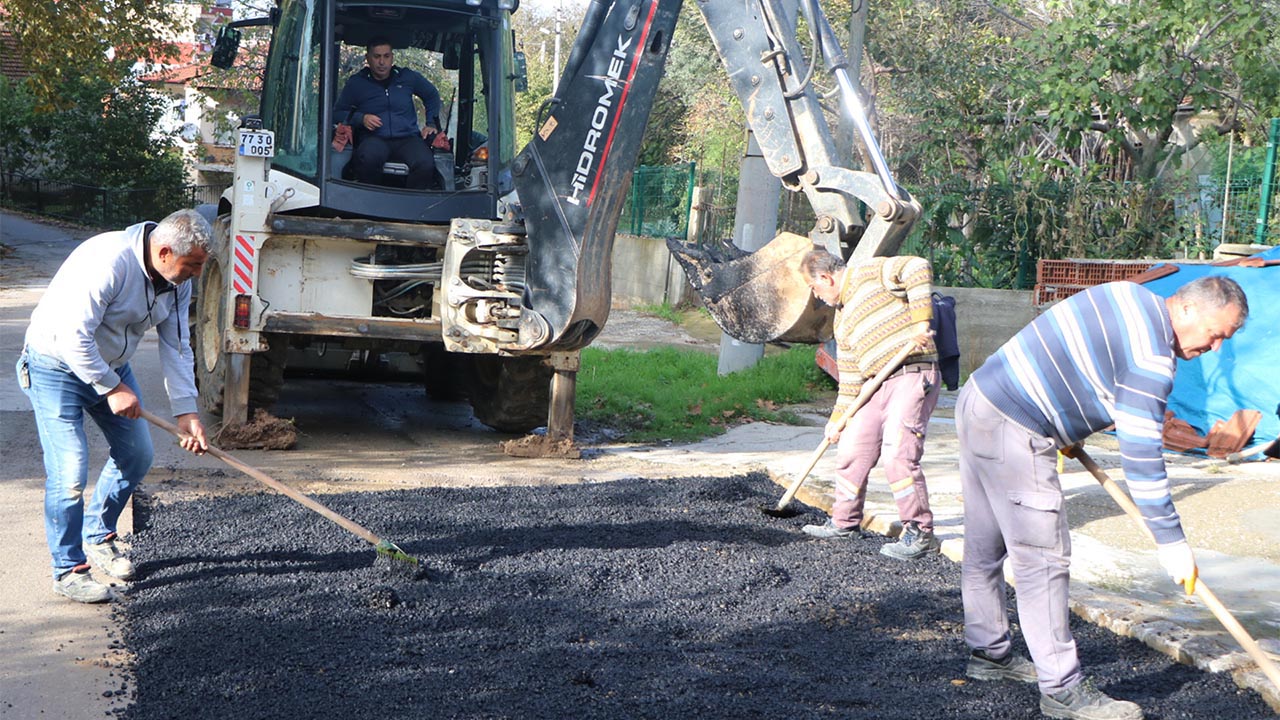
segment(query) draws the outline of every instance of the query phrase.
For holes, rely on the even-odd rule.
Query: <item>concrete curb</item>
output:
[[[1124,637],[1133,638],[1179,662],[1213,673],[1228,672],[1238,687],[1255,691],[1275,711],[1280,715],[1280,689],[1275,688],[1246,652],[1234,645],[1227,645],[1201,631],[1189,630],[1155,614],[1156,608],[1143,602],[1109,592],[1073,578],[1070,602],[1072,611],[1084,619]],[[890,537],[897,537],[902,531],[896,508],[878,508],[868,501],[862,528]],[[834,499],[829,493],[811,486],[802,486],[796,497],[800,501],[829,513]],[[957,564],[963,559],[963,536],[942,540],[940,553]],[[764,471],[776,485],[787,488],[793,480],[765,466]],[[1012,586],[1013,578],[1005,576]],[[1276,650],[1267,650],[1276,656]]]

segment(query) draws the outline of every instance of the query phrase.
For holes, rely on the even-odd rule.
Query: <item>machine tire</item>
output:
[[[424,369],[423,384],[427,394],[433,401],[450,402],[460,401],[467,398],[469,381],[470,359],[467,355],[447,352],[442,344],[430,343],[424,346],[421,355],[422,364]]]
[[[226,326],[226,310],[223,300],[225,296],[226,270],[222,264],[228,242],[228,229],[225,221],[214,224],[213,246],[198,283],[195,320],[192,328],[196,378],[200,408],[218,417],[222,415],[227,355],[221,348],[222,329]],[[284,380],[284,371],[288,347],[283,338],[267,336],[268,351],[252,354],[250,365],[249,409],[268,409],[278,400]]]
[[[550,381],[555,371],[543,362],[542,357],[506,357],[491,355],[473,355],[469,374],[468,394],[475,417],[484,424],[500,432],[523,433],[546,424],[550,401]]]

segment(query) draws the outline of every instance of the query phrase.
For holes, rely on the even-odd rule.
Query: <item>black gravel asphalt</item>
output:
[[[877,554],[885,539],[810,541],[798,529],[817,513],[779,521],[756,509],[775,501],[780,489],[760,475],[530,488],[435,489],[323,496],[322,501],[400,545],[429,565],[428,579],[413,582],[375,565],[371,547],[280,496],[260,495],[141,507],[132,552],[140,574],[118,609],[125,649],[135,657],[134,674],[121,688],[133,701],[121,714],[131,720],[170,718],[370,718],[765,718],[1022,719],[1038,717],[1038,692],[1029,684],[964,682],[959,567],[939,555],[908,565]],[[1079,621],[1073,625],[1087,671],[1102,690],[1142,704],[1149,718],[1247,719],[1276,717],[1254,693],[1238,690],[1230,679],[1177,664],[1142,645]]]

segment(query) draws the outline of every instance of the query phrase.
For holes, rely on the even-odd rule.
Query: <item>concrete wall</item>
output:
[[[667,303],[674,306],[683,301],[690,290],[683,270],[671,255],[663,239],[618,234],[615,239],[612,261],[612,277],[613,303],[622,306]]]
[[[937,292],[956,298],[957,329],[961,354],[961,375],[966,377],[979,366],[1004,343],[1037,316],[1033,291],[1026,291],[936,287]]]

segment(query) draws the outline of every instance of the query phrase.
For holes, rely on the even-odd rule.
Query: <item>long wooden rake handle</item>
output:
[[[1280,690],[1280,671],[1266,653],[1202,580],[1196,579],[1195,592],[1225,628],[1246,651],[1276,688]],[[1063,451],[1064,455],[1077,459],[1095,478],[1150,540],[1154,543],[1154,537],[1143,519],[1139,509],[1129,495],[1114,482],[1097,464],[1081,446],[1075,446]]]
[[[901,349],[874,377],[862,386],[854,402],[837,420],[838,428],[842,431],[848,422],[869,400],[889,376],[898,369],[910,354],[916,350],[916,344],[908,344]],[[807,465],[799,477],[792,484],[778,502],[774,511],[781,511],[786,508],[830,445],[830,440],[826,438],[824,432],[824,438],[812,454]]]
[[[227,464],[326,518],[343,528],[376,546],[383,544],[384,540],[366,528],[332,510],[305,494],[281,482],[214,446],[209,444],[207,451]],[[176,426],[143,409],[141,414],[147,421],[180,439],[186,436]]]

